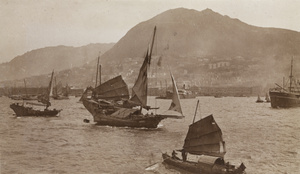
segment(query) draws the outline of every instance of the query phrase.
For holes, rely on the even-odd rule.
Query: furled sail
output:
[[[185,141],[183,148],[185,151],[191,154],[198,155],[207,155],[219,157],[224,157],[224,156],[226,152],[225,147],[225,143],[223,140],[222,136],[222,132],[221,130],[215,121],[212,115],[210,115],[190,125],[189,128]]]
[[[121,75],[107,81],[104,83],[98,86],[94,89],[94,92],[97,96],[97,98],[105,99],[110,100],[114,100],[129,99],[129,92],[128,87],[126,83],[123,79]]]
[[[169,108],[169,110],[177,111],[178,112],[182,114],[183,115],[181,106],[180,102],[179,97],[177,86],[172,73],[170,71],[173,87],[173,89],[172,102]]]

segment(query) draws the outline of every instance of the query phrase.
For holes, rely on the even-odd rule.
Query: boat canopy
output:
[[[223,140],[222,136],[222,132],[221,130],[215,121],[212,115],[210,115],[190,125],[189,128],[185,141],[183,148],[185,151],[191,154],[198,155],[207,155],[219,157],[224,157],[224,156],[226,152],[225,147],[225,143]]]
[[[198,162],[198,163],[202,163],[213,166],[213,165],[217,164],[222,165],[225,163],[223,159],[224,158],[211,156],[201,155],[200,157],[199,155]]]
[[[35,103],[31,102],[26,102],[26,104],[38,106],[46,106],[46,104]]]
[[[140,110],[136,109],[122,108],[121,108],[119,109],[115,112],[111,114],[112,117],[125,118],[133,114],[138,111]]]
[[[95,88],[94,91],[98,96],[97,98],[105,99],[110,100],[114,100],[129,99],[129,92],[128,87],[126,83],[123,79],[121,75],[107,81],[100,85]]]

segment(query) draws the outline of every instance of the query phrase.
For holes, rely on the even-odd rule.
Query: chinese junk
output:
[[[163,153],[162,156],[165,164],[171,165],[184,170],[192,173],[215,174],[240,174],[244,173],[245,167],[243,163],[237,168],[233,165],[229,164],[229,162],[225,163],[224,159],[223,159],[226,152],[225,149],[225,143],[222,137],[222,132],[221,130],[215,121],[212,115],[210,115],[190,125],[188,132],[185,139],[184,145],[182,150],[178,150],[182,152],[182,159],[176,156],[175,150],[170,157],[167,153]],[[187,161],[187,153],[194,155],[199,155],[197,161]]]
[[[86,109],[93,115],[94,121],[98,125],[105,125],[121,127],[135,127],[156,128],[160,121],[166,118],[182,118],[183,116],[151,114],[142,114],[142,108],[147,110],[154,109],[159,109],[157,108],[152,108],[147,105],[147,89],[148,83],[147,72],[150,65],[151,56],[156,28],[154,28],[154,32],[152,41],[151,50],[147,50],[147,52],[140,70],[138,77],[134,85],[132,91],[132,95],[129,99],[129,93],[127,85],[120,75],[118,76],[110,80],[109,80],[95,88],[89,87],[84,93],[81,100]],[[169,111],[170,110],[176,111],[182,114],[181,108],[180,104],[176,85],[172,76],[174,92],[175,91]],[[92,97],[89,99],[87,96],[88,91],[92,91]]]
[[[293,68],[293,59],[291,62],[291,70],[289,78],[289,85],[288,89],[287,89],[276,84],[279,87],[272,89],[269,90],[269,94],[271,99],[271,107],[274,108],[283,108],[300,107],[300,88],[297,83],[295,79],[294,80],[292,70]]]
[[[50,99],[50,92],[51,94],[53,76],[54,72],[52,72],[51,78],[46,94],[39,96],[39,99],[37,100],[43,104],[38,103],[24,102],[22,104],[16,103],[11,104],[10,107],[15,112],[16,116],[56,116],[62,110],[57,110],[55,109],[51,110],[47,108],[50,106],[51,106]],[[43,110],[33,109],[32,106],[43,106],[46,108]]]

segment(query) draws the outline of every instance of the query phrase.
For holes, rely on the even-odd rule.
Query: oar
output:
[[[145,170],[148,170],[146,171],[151,170],[152,170],[158,167],[161,162],[157,162],[153,164],[152,164],[145,168]]]

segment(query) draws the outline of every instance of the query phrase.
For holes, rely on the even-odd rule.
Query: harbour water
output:
[[[293,174],[300,173],[300,108],[282,109],[272,109],[269,103],[255,103],[257,97],[225,97],[221,98],[207,97],[199,97],[195,99],[189,99],[181,100],[183,112],[186,117],[180,120],[172,119],[166,119],[162,121],[157,129],[143,129],[121,128],[102,126],[95,126],[92,121],[92,117],[78,100],[80,98],[72,98],[68,100],[52,101],[52,108],[63,109],[59,117],[46,118],[34,117],[15,117],[13,111],[9,108],[9,104],[16,102],[6,97],[0,97],[0,156],[0,174],[21,173],[27,174],[38,173],[46,174],[61,173],[181,173],[161,164],[162,159],[161,154],[165,152],[171,153],[173,149],[181,149],[188,129],[188,125],[192,122],[197,100],[201,100],[196,119],[212,114],[223,132],[223,137],[226,143],[226,151],[225,160],[235,164],[243,162],[246,166],[247,174],[265,174],[286,173]],[[156,100],[151,96],[148,104],[161,107],[156,113],[166,112],[170,104],[170,100]],[[90,119],[91,123],[84,123],[82,119]],[[156,163],[150,170],[144,170],[149,166]]]

